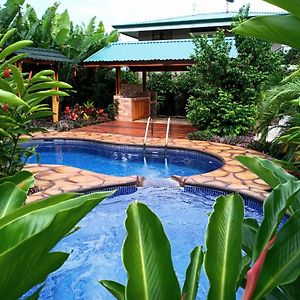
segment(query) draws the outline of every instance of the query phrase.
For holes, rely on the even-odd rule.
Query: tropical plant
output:
[[[187,104],[187,117],[199,130],[211,132],[216,135],[230,135],[234,136],[246,134],[253,126],[255,122],[256,108],[260,98],[260,93],[272,80],[277,80],[275,74],[281,74],[280,64],[281,60],[280,55],[271,51],[271,43],[264,42],[251,38],[236,37],[235,45],[238,53],[236,59],[230,56],[232,45],[230,41],[226,40],[224,32],[218,32],[210,39],[206,36],[201,36],[198,38],[194,38],[195,48],[195,53],[193,57],[197,64],[191,68],[190,77],[194,78],[195,83],[190,97]],[[241,9],[238,19],[233,25],[234,26],[247,15],[248,7]]]
[[[191,254],[191,260],[187,270],[185,282],[181,290],[172,263],[170,245],[159,219],[145,204],[135,202],[129,206],[125,223],[127,233],[122,251],[123,263],[128,275],[128,280],[126,286],[110,280],[103,280],[99,282],[117,299],[196,299],[201,267],[203,263],[210,284],[207,299],[236,299],[236,292],[239,287],[245,288],[243,300],[258,299],[299,299],[298,287],[300,272],[300,181],[272,162],[264,159],[253,157],[238,157],[238,160],[248,167],[273,188],[270,194],[264,202],[264,211],[261,225],[254,219],[244,218],[244,206],[242,198],[238,195],[231,195],[218,197],[209,218],[206,234],[206,252],[204,253],[202,247],[196,247]],[[284,223],[281,222],[288,210],[291,217]]]
[[[262,0],[283,9],[290,14],[280,15],[262,16],[253,18],[240,24],[240,25],[233,29],[233,32],[239,34],[256,38],[268,41],[275,42],[293,47],[299,50],[300,46],[299,32],[300,20],[300,6],[299,0]]]
[[[22,4],[23,5],[25,1],[26,0],[7,0],[5,4],[4,3],[4,7],[0,6],[0,33],[3,33],[7,31],[15,20],[20,12]]]
[[[10,175],[22,169],[27,160],[34,152],[33,148],[27,149],[20,145],[24,136],[28,136],[35,132],[44,129],[32,126],[32,121],[46,116],[50,116],[53,114],[48,105],[41,102],[50,96],[69,96],[66,92],[55,90],[57,88],[71,88],[71,86],[63,82],[54,80],[54,71],[50,70],[44,70],[34,75],[30,74],[24,74],[14,65],[19,59],[24,58],[27,54],[13,55],[16,51],[29,45],[31,45],[31,41],[22,41],[16,42],[6,47],[5,44],[17,30],[13,29],[1,37],[0,46],[3,50],[0,54],[0,103],[2,103],[0,110],[0,176]]]
[[[81,196],[75,193],[61,194],[25,205],[27,195],[29,188],[33,186],[34,182],[33,175],[27,171],[22,171],[14,176],[0,179],[0,186],[0,264],[1,268],[0,283],[0,298],[11,300],[17,299],[30,289],[43,282],[49,274],[58,269],[65,262],[70,253],[58,252],[53,252],[52,249],[61,239],[77,230],[74,226],[91,210],[104,199],[112,193],[110,192],[100,192]],[[36,300],[42,287],[34,294]]]
[[[265,139],[270,124],[275,118],[279,119],[284,116],[288,122],[284,125],[280,136],[274,140],[273,148],[280,147],[286,160],[293,165],[283,163],[292,169],[299,166],[299,145],[300,141],[299,128],[299,89],[300,83],[298,70],[290,76],[285,79],[280,86],[276,88],[266,95],[267,100],[263,102],[262,113],[259,119],[258,130],[262,132],[262,138]],[[236,33],[247,36],[251,36],[265,40],[281,43],[300,49],[300,35],[299,31],[300,17],[299,1],[286,0],[264,0],[283,9],[291,13],[287,15],[271,16],[257,17],[243,23],[232,30]]]

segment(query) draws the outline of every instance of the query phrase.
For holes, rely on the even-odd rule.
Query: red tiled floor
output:
[[[145,133],[146,123],[140,122],[113,121],[111,122],[94,125],[89,126],[82,128],[72,130],[78,132],[99,133],[106,133],[137,137],[143,137]],[[188,133],[197,130],[193,126],[185,124],[171,124],[171,132],[170,136],[174,139],[175,138],[180,139],[186,138]],[[166,134],[166,124],[158,123],[153,123],[153,138],[165,138]],[[151,125],[148,133],[148,137],[152,136],[151,135]]]

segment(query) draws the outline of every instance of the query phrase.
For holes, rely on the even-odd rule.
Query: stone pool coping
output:
[[[222,159],[224,163],[222,167],[214,171],[207,173],[185,177],[173,176],[182,186],[186,185],[199,186],[215,189],[229,191],[235,191],[247,196],[253,197],[259,200],[264,200],[268,194],[269,186],[266,184],[233,157],[241,155],[265,157],[263,154],[253,150],[231,145],[208,142],[183,139],[170,139],[168,147],[202,151],[216,156]],[[29,196],[28,200],[29,202],[52,195],[64,192],[82,192],[116,186],[134,185],[139,186],[142,184],[142,179],[137,176],[118,177],[96,173],[76,168],[58,165],[39,165],[33,164],[26,166],[26,169],[34,173],[37,184],[41,190],[39,192]],[[74,131],[64,132],[54,132],[40,133],[34,134],[33,139],[76,139],[90,141],[106,142],[107,143],[139,146],[143,145],[143,138],[103,133],[78,132]],[[149,138],[147,142],[148,146],[160,146],[164,147],[165,140],[157,138]]]

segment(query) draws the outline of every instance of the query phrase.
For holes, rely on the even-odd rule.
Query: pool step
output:
[[[170,178],[145,178],[144,181],[144,187],[179,187],[179,186],[178,182]]]

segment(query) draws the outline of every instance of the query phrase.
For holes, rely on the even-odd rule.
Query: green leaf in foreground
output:
[[[48,274],[54,271],[60,267],[68,257],[68,253],[54,252],[50,252],[53,248],[64,236],[68,234],[77,223],[81,219],[100,202],[112,193],[106,192],[100,192],[74,198],[74,194],[66,195],[62,194],[37,202],[22,207],[0,219],[0,238],[2,242],[0,245],[0,269],[2,270],[0,276],[0,299],[17,299],[31,288],[44,281]]]
[[[98,282],[103,286],[118,300],[125,300],[125,286],[119,283],[112,281],[106,280],[102,280]]]
[[[27,196],[25,192],[20,189],[13,183],[9,182],[5,182],[5,183],[0,184],[0,193],[1,197],[0,206],[0,218],[3,218],[4,216],[9,214],[16,209],[20,207],[25,203],[26,197]]]
[[[258,231],[256,240],[254,248],[253,259],[256,260],[265,247],[266,245],[276,232],[276,230],[288,208],[297,197],[299,193],[300,189],[300,181],[290,181],[288,182],[277,186],[270,194],[267,198],[264,203],[264,216],[260,227]]]
[[[257,300],[260,299],[278,285],[283,285],[288,284],[296,280],[300,274],[300,210],[291,217],[278,233],[275,243],[268,252],[263,266],[260,275],[254,295],[253,300]]]
[[[190,256],[191,256],[191,260],[186,272],[186,276],[184,284],[182,291],[182,296],[183,296],[185,300],[192,300],[196,299],[198,288],[200,276],[201,267],[203,262],[204,253],[203,252],[202,247],[195,247]]]
[[[235,33],[260,39],[278,43],[290,46],[294,48],[300,48],[299,31],[300,23],[300,19],[292,15],[285,15],[283,16],[262,16],[256,17],[244,22],[232,30]]]
[[[284,169],[269,160],[257,157],[241,156],[237,156],[236,159],[244,165],[272,188],[274,188],[278,185],[286,182],[292,180],[297,180],[297,178],[292,175],[287,173]]]
[[[244,206],[242,198],[238,195],[219,196],[214,206],[214,210],[210,217],[206,235],[206,243],[207,251],[205,255],[204,263],[207,276],[210,282],[210,286],[208,294],[208,299],[215,300],[222,300],[235,299],[235,288],[239,277],[242,260],[242,226],[244,215]]]
[[[126,289],[126,299],[131,300],[139,299],[140,300],[164,300],[166,299],[179,300],[181,296],[179,284],[172,264],[170,243],[167,238],[162,225],[158,217],[145,205],[141,203],[135,202],[128,207],[127,214],[127,218],[125,224],[127,233],[122,252],[123,262],[128,274],[128,281]]]

